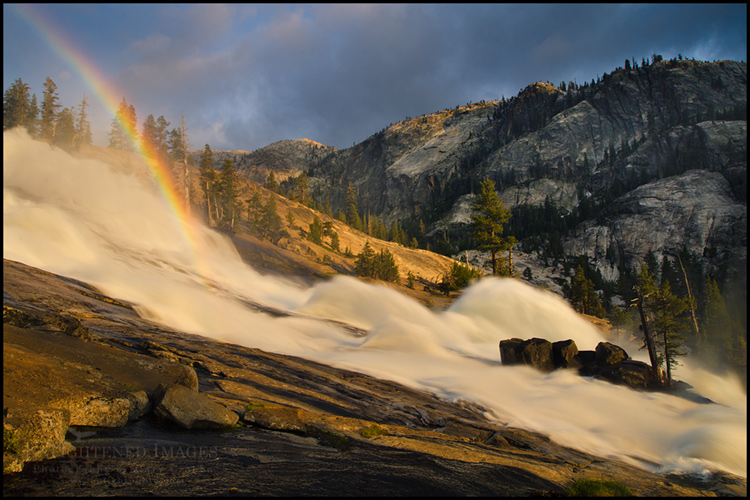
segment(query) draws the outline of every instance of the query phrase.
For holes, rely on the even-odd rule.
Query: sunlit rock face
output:
[[[589,255],[605,279],[616,280],[618,263],[637,270],[649,249],[660,258],[684,247],[700,259],[704,272],[726,269],[726,281],[746,273],[747,120],[747,63],[730,61],[707,63],[676,59],[616,70],[597,81],[562,84],[532,83],[515,97],[471,103],[390,124],[361,143],[339,150],[304,139],[277,142],[254,152],[216,152],[216,169],[225,158],[232,158],[242,174],[262,185],[272,170],[279,181],[307,173],[309,193],[322,206],[327,200],[333,210],[343,209],[348,185],[355,187],[360,213],[375,216],[389,227],[396,220],[403,227],[418,228],[421,220],[427,238],[433,245],[449,235],[454,241],[466,237],[475,192],[486,175],[494,181],[506,208],[550,206],[558,216],[580,212],[583,202],[605,195],[611,199],[606,212],[580,216],[562,241],[567,255]]]

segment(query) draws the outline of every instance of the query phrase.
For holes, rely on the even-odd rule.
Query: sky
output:
[[[95,145],[107,146],[115,105],[123,99],[135,108],[139,129],[147,115],[164,116],[171,128],[179,128],[183,112],[191,149],[240,150],[253,151],[280,140],[307,138],[337,148],[348,148],[396,122],[469,103],[512,97],[532,82],[591,81],[632,59],[639,63],[657,53],[667,59],[678,56],[701,61],[747,60],[747,4],[448,4],[3,4],[3,91],[20,77],[41,102],[46,77],[54,80],[62,107],[77,107],[86,94]]]

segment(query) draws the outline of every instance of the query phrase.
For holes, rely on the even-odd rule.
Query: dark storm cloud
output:
[[[136,108],[140,122],[149,114],[165,116],[176,127],[184,110],[191,141],[196,149],[209,142],[213,148],[253,150],[279,140],[306,137],[335,147],[347,147],[402,119],[473,102],[510,97],[534,81],[589,81],[633,58],[638,62],[657,53],[669,58],[679,55],[700,60],[731,59],[746,60],[746,6],[742,4],[600,4],[511,4],[255,5],[172,5],[113,7],[54,6],[55,14],[65,13],[66,30],[90,49],[100,67],[121,66],[111,73]],[[18,59],[23,45],[4,43],[6,59]],[[124,30],[117,18],[142,19],[132,31]],[[102,127],[109,128],[110,116]]]

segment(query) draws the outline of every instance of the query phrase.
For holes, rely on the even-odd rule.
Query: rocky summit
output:
[[[568,486],[580,478],[607,479],[621,483],[637,496],[705,496],[746,494],[746,481],[724,473],[699,481],[683,476],[660,476],[618,461],[589,455],[557,444],[542,435],[488,421],[482,408],[465,402],[447,402],[399,384],[297,358],[224,343],[168,329],[139,317],[131,305],[106,296],[88,284],[4,259],[3,397],[4,453],[4,495],[257,495],[458,495],[505,496],[566,495]]]
[[[397,222],[420,240],[421,245],[441,246],[441,253],[454,254],[472,245],[467,234],[471,203],[482,180],[489,176],[512,215],[509,232],[518,238],[520,250],[551,251],[560,257],[586,256],[607,279],[616,279],[623,268],[639,270],[647,252],[673,258],[676,247],[698,257],[704,272],[717,276],[720,281],[744,288],[746,283],[747,63],[732,61],[703,62],[655,57],[653,61],[626,65],[589,82],[531,83],[515,97],[471,103],[391,124],[359,144],[340,150],[289,140],[237,158],[245,176],[262,183],[270,170],[287,177],[307,173],[311,197],[322,207],[328,201],[334,210],[344,209],[348,185],[356,190],[360,213],[378,217],[388,225]],[[281,160],[269,152],[281,147],[286,152]],[[546,225],[534,222],[543,207]]]

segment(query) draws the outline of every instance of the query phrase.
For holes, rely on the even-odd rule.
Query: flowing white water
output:
[[[676,374],[718,404],[703,405],[665,394],[640,392],[560,371],[545,375],[525,367],[501,366],[497,342],[508,337],[543,337],[553,341],[573,338],[581,349],[593,349],[602,339],[596,329],[580,317],[560,298],[514,280],[482,279],[445,312],[434,312],[396,291],[341,276],[310,288],[262,275],[243,263],[229,240],[202,226],[189,238],[143,168],[134,165],[131,173],[98,160],[82,160],[30,138],[18,129],[4,133],[4,257],[91,283],[111,296],[137,303],[144,316],[183,331],[348,368],[432,392],[445,400],[471,400],[488,409],[488,416],[508,424],[542,432],[558,442],[603,456],[616,457],[661,471],[702,472],[718,468],[746,477],[746,395],[738,381],[691,368],[688,359]],[[285,318],[255,312],[245,305],[247,300],[292,312]],[[333,319],[367,330],[365,337],[355,337],[346,328],[317,318]]]

